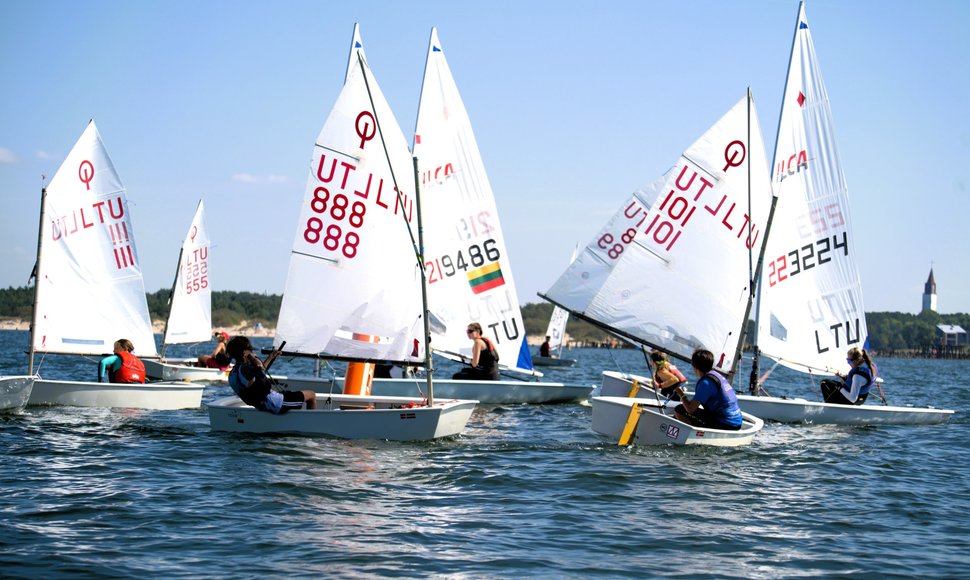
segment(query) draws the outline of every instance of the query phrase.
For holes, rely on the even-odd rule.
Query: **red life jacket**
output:
[[[666,369],[678,379],[678,383],[672,385],[668,388],[674,387],[685,384],[687,380],[683,374],[671,363],[667,362],[665,365]],[[659,379],[658,375],[655,374],[654,379],[655,384],[659,385],[661,382]]]
[[[143,362],[131,353],[127,352],[123,352],[116,355],[121,359],[121,367],[116,371],[109,372],[109,378],[112,383],[145,383],[145,368]]]

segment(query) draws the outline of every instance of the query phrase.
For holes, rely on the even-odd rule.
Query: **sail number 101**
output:
[[[481,246],[474,244],[468,246],[467,250],[459,249],[456,256],[446,255],[425,262],[425,266],[428,273],[428,280],[429,284],[454,276],[459,270],[466,271],[470,268],[479,268],[487,262],[494,262],[499,260],[501,256],[495,240],[490,238],[484,241]],[[465,255],[467,252],[467,260]]]

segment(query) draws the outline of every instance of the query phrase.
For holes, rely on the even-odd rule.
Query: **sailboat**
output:
[[[533,355],[533,365],[538,366],[561,367],[570,367],[576,364],[576,359],[562,358],[561,353],[567,323],[569,315],[568,311],[557,306],[554,306],[545,335],[549,342],[550,356],[543,356],[540,354]],[[575,260],[578,253],[578,243],[570,259],[570,263]]]
[[[177,359],[165,359],[165,352],[168,345],[207,342],[212,336],[211,313],[211,280],[208,264],[210,242],[204,216],[204,203],[200,200],[191,224],[180,249],[176,273],[171,292],[170,308],[163,335],[162,348],[159,359],[144,360],[147,375],[150,379],[217,382],[226,380],[228,371],[217,368],[204,368],[195,366],[197,358]]]
[[[508,371],[524,373],[534,378],[540,375],[534,371],[511,269],[494,199],[469,118],[438,39],[437,30],[432,28],[412,153],[420,162],[419,176],[425,219],[426,250],[424,254],[424,265],[428,272],[428,300],[435,353],[454,360],[468,360],[471,356],[471,344],[465,333],[468,322],[479,322],[498,352],[500,361]],[[585,400],[593,390],[594,385],[528,381],[514,378],[498,381],[440,379],[435,381],[436,392],[443,397],[474,399],[487,404],[543,403],[567,403]],[[374,394],[412,396],[420,392],[421,380],[414,378],[374,378],[371,389]],[[289,383],[296,388],[312,388],[320,380],[289,377]],[[356,26],[350,58],[365,58]]]
[[[91,121],[47,187],[42,189],[33,311],[30,338],[28,373],[34,373],[34,354],[68,354],[92,356],[110,354],[115,340],[126,338],[135,345],[135,355],[146,358],[157,355],[125,189],[107,153],[95,124]],[[126,407],[152,409],[177,409],[200,407],[203,386],[176,383],[124,384],[53,380],[38,377],[34,382],[27,405],[66,405],[100,407]],[[94,375],[96,363],[92,363],[90,375]]]
[[[364,58],[358,57],[316,142],[292,250],[274,346],[288,355],[366,362],[381,361],[404,365],[430,362],[424,325],[423,275],[411,232],[420,220],[413,164],[403,135]],[[249,407],[233,396],[220,399],[208,405],[212,430],[314,434],[356,439],[425,440],[458,435],[464,428],[478,401],[434,398],[429,374],[427,398],[317,393],[318,408],[276,415]],[[291,388],[302,388],[287,379]]]
[[[715,369],[725,376],[734,373],[740,356],[741,336],[751,303],[749,288],[753,275],[752,255],[761,247],[771,196],[763,145],[753,99],[747,94],[682,154],[676,164],[665,175],[633,194],[543,297],[575,315],[633,343],[661,350],[686,362],[699,347],[715,354]],[[746,445],[764,424],[758,417],[744,413],[744,427],[738,431],[699,429],[675,419],[662,401],[652,395],[641,398],[630,396],[601,396],[592,398],[592,430],[620,443]]]
[[[847,187],[836,142],[829,100],[819,67],[803,4],[799,4],[771,174],[778,199],[764,250],[764,265],[759,288],[755,362],[759,352],[787,367],[806,374],[847,372],[846,353],[850,347],[869,347],[862,289],[857,263],[856,243],[851,224]],[[766,420],[785,422],[829,423],[853,425],[886,424],[923,424],[947,422],[953,410],[869,404],[863,405],[838,405],[811,400],[752,395],[739,397],[743,409]],[[751,391],[766,394],[757,384],[757,361],[752,376]],[[812,384],[812,390],[821,399],[820,389]]]

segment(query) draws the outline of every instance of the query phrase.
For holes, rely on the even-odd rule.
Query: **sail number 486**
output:
[[[769,287],[773,287],[777,284],[800,273],[832,261],[830,252],[842,250],[845,256],[848,256],[847,232],[843,231],[843,233],[823,238],[782,255],[768,264],[768,281]]]

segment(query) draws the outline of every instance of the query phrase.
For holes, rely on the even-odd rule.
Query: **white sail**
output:
[[[749,299],[750,255],[759,253],[771,200],[771,192],[763,142],[753,103],[746,96],[682,154],[676,165],[661,178],[633,194],[545,295],[548,299],[569,310],[604,325],[629,338],[688,359],[697,347],[713,351],[718,369],[731,372]]]
[[[436,29],[432,29],[412,151],[418,159],[425,235],[425,266],[428,273],[428,299],[433,327],[435,350],[471,355],[471,343],[466,335],[467,323],[481,323],[485,336],[494,342],[504,366],[532,369],[531,355],[526,342],[525,329],[494,197],[467,113],[437,37]]]
[[[366,64],[366,57],[364,53],[363,46],[359,30],[359,24],[355,22],[353,33],[351,46],[349,54],[348,63],[345,78],[345,83],[347,82],[355,65],[358,61],[358,54],[364,61]]]
[[[549,337],[550,351],[558,353],[561,349],[570,312],[558,306],[554,306],[545,335]],[[570,258],[570,264],[576,259],[579,248],[577,244]]]
[[[182,245],[179,264],[163,344],[174,344],[195,343],[209,340],[212,334],[211,315],[211,289],[208,262],[210,242],[205,222],[203,202],[200,200],[191,225]]]
[[[420,338],[421,306],[420,278],[409,228],[416,225],[413,166],[405,138],[368,67],[357,62],[354,67],[316,141],[292,250],[276,335],[276,346],[286,340],[285,351],[341,357],[416,362],[420,354],[416,340]],[[393,165],[393,176],[402,195],[398,198],[385,150]],[[368,84],[373,97],[373,108],[368,93]]]
[[[849,347],[865,345],[868,336],[846,185],[835,139],[829,101],[815,54],[812,38],[802,4],[797,20],[774,157],[772,177],[778,200],[766,248],[760,288],[760,303],[758,313],[758,347],[767,355],[792,368],[803,370],[814,369],[829,372],[846,369],[845,352]]]
[[[156,351],[145,291],[125,189],[106,151],[95,124],[91,121],[54,176],[46,190],[36,277],[36,312],[32,334],[32,347],[35,352],[90,354],[110,354],[115,340],[126,338],[134,344],[137,356],[153,356]]]

